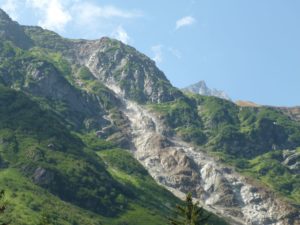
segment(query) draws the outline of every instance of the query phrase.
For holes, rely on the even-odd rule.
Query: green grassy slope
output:
[[[121,205],[115,201],[121,195],[131,196],[130,192],[124,186],[113,180],[106,170],[103,163],[100,159],[95,159],[95,153],[88,149],[80,139],[72,134],[50,113],[39,108],[38,104],[30,100],[23,94],[4,88],[0,88],[0,124],[1,146],[1,160],[6,167],[18,169],[22,174],[30,179],[35,183],[66,201],[70,202],[87,209],[106,215],[113,215],[119,212]]]
[[[25,94],[0,86],[0,187],[6,191],[7,209],[5,215],[0,220],[5,221],[10,220],[12,224],[38,224],[44,216],[53,224],[137,224],[141,225],[166,224],[168,216],[172,214],[172,208],[180,201],[170,193],[158,185],[154,181],[137,161],[128,153],[124,150],[116,149],[114,144],[96,138],[91,134],[84,134],[78,135],[68,130],[55,114],[50,111],[44,110],[35,102],[31,100]],[[214,219],[211,224],[224,224],[222,220]]]
[[[289,168],[282,163],[282,155],[284,154],[284,150],[278,150],[269,152],[254,158],[250,160],[243,160],[242,162],[237,160],[228,160],[239,169],[238,170],[246,175],[257,178],[260,182],[266,185],[274,190],[289,201],[298,205],[300,205],[300,177],[299,173],[292,172]],[[298,147],[298,154],[300,150]]]

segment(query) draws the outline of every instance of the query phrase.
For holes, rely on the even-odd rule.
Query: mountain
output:
[[[213,96],[224,99],[229,100],[231,100],[229,96],[223,91],[208,88],[205,82],[206,81],[202,81],[204,80],[200,81],[187,87],[182,89],[185,92],[190,92],[196,94],[198,94],[206,96]]]
[[[66,39],[53,32],[37,27],[21,26],[11,20],[5,13],[1,12],[4,27],[0,29],[1,33],[7,33],[11,25],[19,32],[1,36],[0,53],[0,187],[6,191],[7,209],[0,222],[10,221],[14,224],[38,224],[43,220],[48,220],[50,224],[166,224],[168,217],[173,215],[172,209],[186,193],[191,192],[204,208],[220,218],[213,216],[208,224],[257,224],[296,225],[300,223],[300,181],[299,172],[300,122],[278,108],[263,106],[259,107],[241,106],[220,98],[190,93],[186,94],[172,86],[162,71],[157,68],[152,60],[135,49],[116,40],[105,37],[98,40],[72,40]]]
[[[107,51],[107,57],[111,57],[106,46],[118,42],[106,38],[98,41],[72,41],[64,39],[53,32],[36,27],[21,26],[11,20],[1,9],[1,21],[5,26],[4,32],[15,29],[19,32],[1,36],[0,51],[0,185],[5,191],[7,208],[4,215],[0,217],[0,223],[21,224],[39,224],[46,220],[50,224],[166,224],[169,216],[173,215],[172,208],[181,201],[156,182],[135,158],[127,150],[130,146],[127,120],[119,109],[122,105],[122,101],[98,79],[94,76],[86,66],[71,61],[81,53],[73,52],[84,50],[88,44],[94,44],[100,49],[102,45]],[[182,94],[171,86],[162,73],[142,55],[135,51],[134,55],[149,64],[143,78],[147,82],[150,70],[155,70],[156,76],[153,82],[160,82],[160,87],[150,93],[145,91],[144,101],[157,101],[170,97],[169,90]],[[213,224],[227,224],[214,216],[209,223]],[[137,97],[128,93],[128,99]],[[121,71],[127,70],[128,66],[124,65]],[[126,49],[135,50],[122,44]],[[127,97],[126,86],[123,91]],[[83,44],[81,49],[75,46]]]

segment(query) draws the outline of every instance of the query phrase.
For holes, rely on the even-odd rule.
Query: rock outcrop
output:
[[[287,115],[292,119],[296,121],[300,121],[300,107],[274,107],[277,109],[281,111]]]
[[[123,97],[131,99],[141,103],[148,102],[156,103],[161,102],[170,101],[182,96],[181,92],[174,88],[172,86],[163,73],[155,66],[155,62],[146,56],[140,53],[133,48],[113,39],[103,38],[97,41],[86,41],[74,43],[74,54],[76,61],[88,67],[95,76],[100,80],[105,83],[119,86]]]
[[[149,102],[156,103],[170,101],[183,96],[179,90],[173,87],[162,71],[157,68],[154,61],[145,55],[139,52],[131,46],[126,45],[119,41],[105,37],[98,40],[86,41],[88,40],[67,40],[52,32],[36,27],[25,27],[26,34],[33,39],[35,45],[45,48],[54,49],[61,52],[71,63],[76,64],[84,65],[88,67],[97,79],[103,82],[119,86],[122,91],[122,96],[136,101],[142,103]],[[52,39],[48,41],[50,35]]]

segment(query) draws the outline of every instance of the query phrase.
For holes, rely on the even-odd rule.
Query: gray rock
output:
[[[41,167],[38,167],[34,172],[32,176],[33,181],[37,184],[43,186],[50,184],[53,180],[54,178],[54,174],[51,172]]]
[[[182,89],[183,91],[187,92],[191,92],[191,93],[203,95],[208,96],[213,96],[224,99],[231,101],[230,97],[223,91],[220,91],[216,89],[212,89],[208,88],[205,82],[206,81],[199,81],[198,83],[194,84]]]

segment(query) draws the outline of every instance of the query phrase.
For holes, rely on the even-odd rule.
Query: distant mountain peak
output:
[[[193,93],[208,96],[213,96],[224,99],[229,100],[231,101],[230,96],[229,98],[228,94],[223,91],[215,89],[212,89],[207,86],[205,81],[203,80],[200,81],[187,87],[182,89],[184,91]]]
[[[205,81],[203,80],[202,80],[198,82],[193,85],[196,86],[207,89],[208,88]]]

